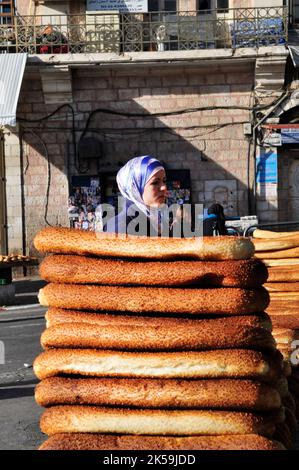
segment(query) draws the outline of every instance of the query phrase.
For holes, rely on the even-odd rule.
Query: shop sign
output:
[[[282,144],[282,138],[280,133],[273,132],[264,138],[263,143],[265,145],[270,146],[274,146],[274,147],[283,145]]]
[[[282,143],[285,144],[299,144],[299,128],[283,128],[282,130],[281,128],[281,133]]]
[[[277,149],[275,148],[268,149],[260,148],[259,153],[256,160],[256,183],[277,183],[278,179],[277,158]]]
[[[87,11],[116,11],[128,13],[129,12],[133,13],[140,12],[148,12],[148,0],[87,0]]]
[[[259,197],[260,198],[264,200],[275,199],[277,196],[277,183],[258,183],[257,186],[257,194]]]

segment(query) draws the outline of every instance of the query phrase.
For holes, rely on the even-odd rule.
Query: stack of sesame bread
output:
[[[271,318],[273,326],[273,334],[278,348],[283,355],[285,360],[289,362],[292,368],[292,373],[289,379],[289,387],[293,394],[297,407],[297,419],[299,419],[299,371],[298,367],[299,363],[299,232],[276,232],[260,230],[255,230],[253,234],[253,241],[256,251],[256,257],[263,260],[268,267],[269,277],[265,286],[270,295],[270,302],[267,311]]]
[[[288,389],[287,377],[290,372],[275,344],[271,331],[271,321],[265,311],[269,302],[269,295],[262,285],[267,280],[267,269],[261,261],[253,258],[254,246],[248,238],[215,237],[200,239],[177,239],[149,238],[89,232],[58,228],[42,230],[35,238],[35,246],[41,253],[52,253],[41,263],[41,276],[50,283],[40,291],[40,303],[50,308],[46,314],[47,326],[40,340],[45,351],[37,357],[34,364],[35,373],[41,381],[36,388],[36,401],[47,409],[41,417],[41,430],[50,437],[40,448],[45,450],[130,449],[271,449],[291,448],[295,430],[294,403]]]

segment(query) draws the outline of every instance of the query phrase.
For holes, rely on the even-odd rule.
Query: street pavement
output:
[[[16,281],[16,301],[14,306],[0,308],[0,339],[1,343],[0,372],[0,450],[35,450],[45,438],[39,429],[39,420],[42,410],[34,401],[34,388],[38,381],[34,375],[32,366],[34,358],[41,352],[40,339],[41,334],[45,327],[44,313],[46,309],[38,305],[37,295],[38,289],[42,286],[42,282],[37,279]]]
[[[46,440],[46,436],[41,433],[39,427],[39,421],[42,410],[34,401],[34,389],[38,381],[33,372],[32,364],[35,358],[42,350],[40,343],[40,337],[45,327],[44,315],[46,310],[38,304],[37,293],[44,284],[39,278],[21,280],[16,282],[16,301],[14,306],[0,308],[0,345],[4,345],[4,350],[0,346],[0,450],[36,450],[42,442]],[[296,450],[299,450],[299,432],[297,435]],[[4,351],[4,362],[2,356]]]

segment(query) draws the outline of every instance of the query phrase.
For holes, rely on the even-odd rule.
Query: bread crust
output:
[[[265,254],[270,255],[266,257],[271,258],[273,254],[278,253],[283,253],[290,252],[292,258],[292,252],[298,252],[299,242],[299,236],[292,237],[278,237],[280,238],[259,239],[253,238],[252,240],[255,247],[255,256],[259,257]],[[277,256],[280,257],[290,257],[287,255],[285,256]]]
[[[113,408],[73,405],[65,406],[56,406],[46,409],[41,418],[40,425],[41,431],[48,435],[59,433],[72,432],[132,434],[141,435],[206,435],[259,434],[270,437],[274,434],[277,424],[285,420],[283,409],[269,413],[258,413],[226,411],[202,410],[167,410],[145,409]]]
[[[267,308],[267,312],[270,316],[275,315],[282,315],[280,316],[289,315],[295,315],[295,317],[298,313],[298,302],[295,298],[290,300],[283,298],[273,298],[272,296],[271,302]]]
[[[282,257],[279,259],[270,259],[266,257],[262,257],[264,258],[262,259],[264,263],[267,267],[279,267],[281,266],[285,268],[286,267],[296,266],[296,268],[298,268],[299,262],[299,257],[295,258],[282,258]]]
[[[287,237],[290,238],[299,237],[299,231],[287,232],[278,232],[265,230],[257,229],[253,231],[253,237],[256,238],[265,238],[267,239],[274,238],[274,239]]]
[[[232,316],[226,319],[202,320],[195,321],[190,324],[182,323],[177,319],[172,323],[162,323],[156,326],[132,325],[106,325],[103,329],[102,325],[87,323],[63,323],[47,328],[41,336],[41,344],[44,349],[53,348],[88,348],[120,350],[163,351],[187,351],[219,349],[244,348],[260,350],[270,350],[275,348],[275,342],[270,332],[264,329],[243,325],[234,324]]]
[[[172,329],[180,326],[189,329],[198,325],[206,327],[210,324],[216,326],[221,325],[224,320],[228,326],[232,323],[236,326],[249,326],[253,328],[263,328],[272,332],[272,325],[270,317],[265,312],[254,315],[246,315],[230,317],[218,317],[210,319],[182,318],[161,316],[129,315],[101,313],[95,313],[86,311],[70,310],[52,307],[47,310],[45,317],[48,327],[63,323],[88,323],[105,327],[108,325],[112,326],[141,327],[145,328],[150,327],[158,327],[163,326]]]
[[[273,327],[284,328],[290,328],[298,330],[299,328],[299,317],[296,313],[295,310],[293,313],[289,312],[285,313],[286,314],[281,315],[276,312],[272,313],[270,310],[271,321],[272,320]]]
[[[40,354],[34,361],[34,371],[38,378],[42,379],[61,374],[101,377],[180,378],[258,378],[263,381],[272,381],[277,379],[281,376],[283,363],[281,354],[277,351],[271,355],[247,349],[237,349],[193,352],[161,352],[157,353],[139,352],[107,351],[91,349],[50,349]]]
[[[176,259],[185,258],[211,260],[238,259],[250,259],[254,252],[254,246],[249,238],[241,237],[229,237],[225,236],[213,237],[177,238],[132,236],[121,234],[98,232],[97,233],[81,230],[67,228],[47,227],[39,232],[34,239],[35,248],[42,253],[53,253],[68,254],[91,255],[109,257],[144,258],[147,259]]]
[[[269,293],[262,287],[251,289],[231,288],[199,289],[151,287],[133,287],[86,285],[64,284],[51,283],[39,291],[39,298],[41,305],[62,308],[84,310],[134,312],[150,313],[155,312],[170,314],[174,313],[199,315],[204,314],[212,314],[235,315],[248,314],[263,311],[269,305]]]
[[[257,287],[265,283],[267,279],[267,269],[261,261],[253,258],[246,260],[208,261],[134,261],[114,259],[105,259],[71,255],[52,255],[46,257],[40,265],[40,274],[42,278],[50,282],[82,284],[123,285],[179,286],[198,285],[202,286],[247,287]]]
[[[271,385],[252,380],[209,379],[203,380],[147,379],[95,378],[77,378],[51,377],[40,382],[37,386],[35,392],[35,398],[38,404],[45,407],[56,405],[93,405],[121,407],[187,409],[217,409],[252,410],[261,411],[278,409],[282,406],[279,392]]]
[[[299,266],[293,265],[291,266],[273,266],[268,268],[268,282],[270,283],[289,282],[287,283],[298,282],[299,280]]]
[[[280,442],[268,439],[262,436],[255,434],[246,435],[216,436],[199,436],[185,437],[145,436],[101,434],[66,433],[58,434],[52,436],[40,446],[39,450],[270,450],[285,450],[285,448]]]
[[[273,331],[273,336],[277,344],[284,344],[290,346],[291,346],[292,341],[298,340],[299,338],[299,332],[298,330],[288,329],[279,329],[275,328]]]
[[[268,283],[264,284],[264,287],[270,292],[299,292],[299,282],[276,282],[274,283]]]
[[[295,247],[297,248],[293,248],[282,250],[273,251],[261,252],[255,252],[255,257],[262,260],[265,258],[269,260],[273,260],[288,259],[288,258],[297,260],[299,256],[299,247]]]
[[[284,302],[285,301],[290,301],[288,300],[295,301],[299,302],[299,292],[293,291],[291,292],[270,292],[270,300],[278,301],[281,300]]]

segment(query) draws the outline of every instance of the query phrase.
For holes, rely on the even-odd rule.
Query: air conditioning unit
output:
[[[114,10],[110,11],[86,11],[86,52],[95,52],[120,53],[120,48],[121,36],[119,12]]]

